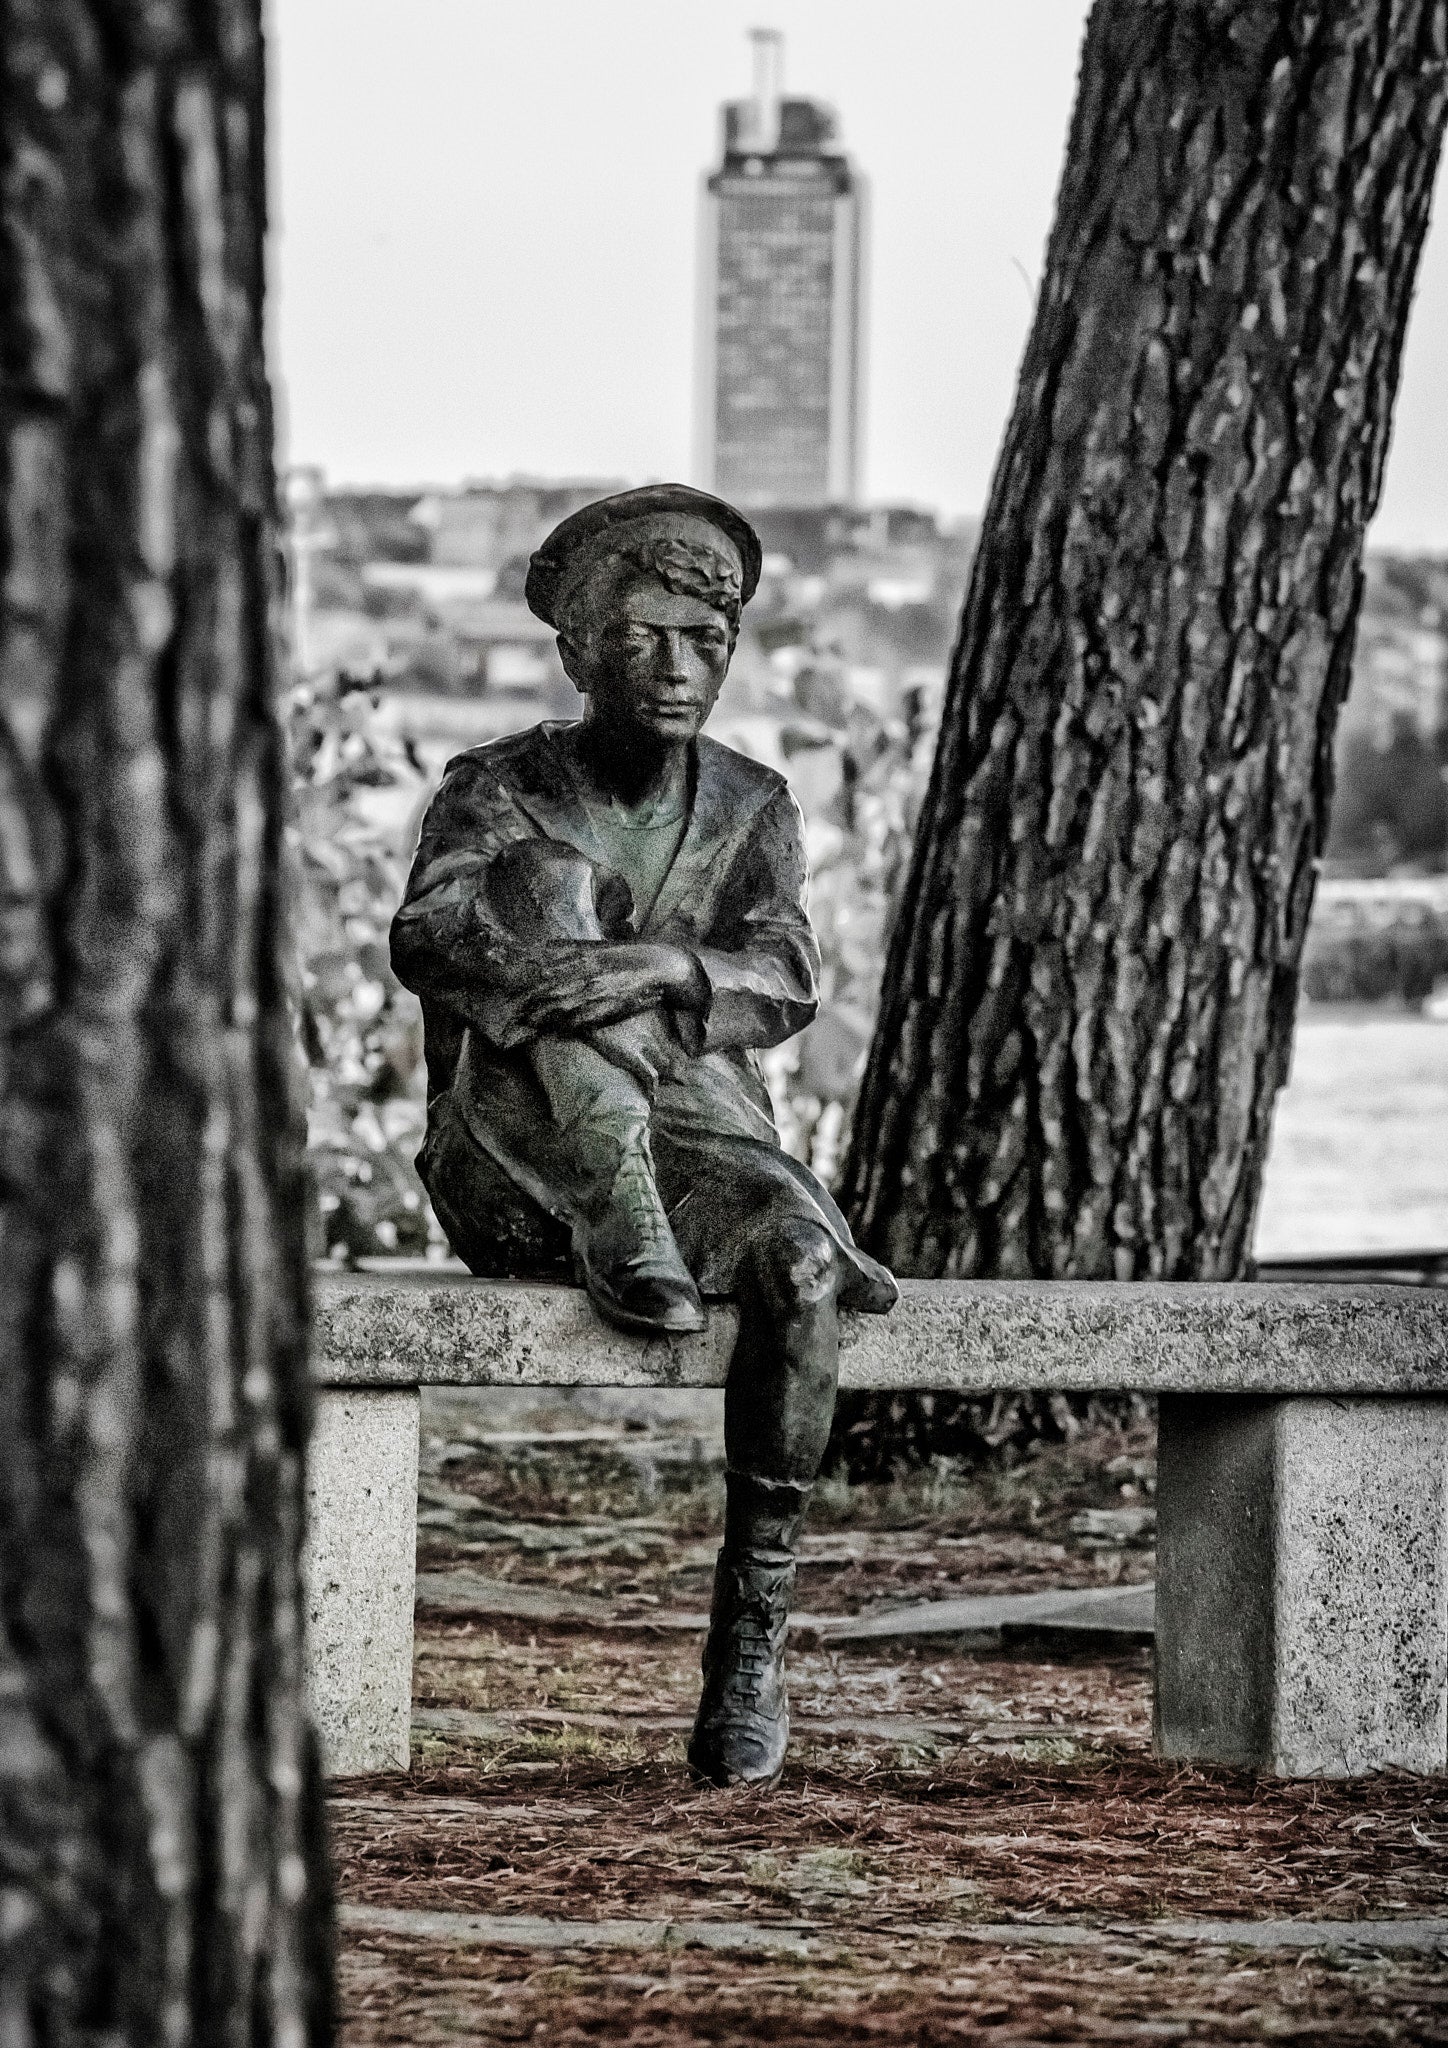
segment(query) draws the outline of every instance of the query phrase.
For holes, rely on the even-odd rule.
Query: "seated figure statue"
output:
[[[829,1433],[837,1382],[838,1306],[884,1313],[897,1299],[892,1276],[859,1250],[829,1193],[780,1146],[757,1053],[794,1035],[815,1016],[818,949],[805,907],[807,873],[800,814],[780,775],[700,734],[722,686],[761,560],[757,535],[731,506],[679,485],[607,497],[566,518],[532,558],[525,592],[531,609],[556,629],[562,662],[586,702],[579,722],[547,723],[475,748],[452,761],[428,813],[392,941],[395,971],[423,1000],[430,1116],[419,1168],[452,1247],[476,1274],[579,1278],[602,1316],[628,1330],[671,1338],[703,1327],[702,1295],[736,1299],[740,1329],[726,1387],[727,1512],[689,1764],[706,1782],[771,1781],[782,1768],[789,1729],[782,1660],[798,1536]]]

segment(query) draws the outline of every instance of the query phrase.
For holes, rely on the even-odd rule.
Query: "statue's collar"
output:
[[[684,837],[643,929],[656,928],[693,897],[704,894],[704,879],[728,843],[742,833],[770,794],[740,755],[704,735],[695,742],[693,798]],[[539,725],[541,772],[525,790],[514,791],[517,803],[548,836],[573,846],[591,860],[609,865],[609,853],[594,831],[583,796],[569,736],[577,731],[577,722],[548,722]]]

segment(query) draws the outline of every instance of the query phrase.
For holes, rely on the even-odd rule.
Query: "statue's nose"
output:
[[[663,670],[668,679],[675,681],[688,681],[689,674],[684,637],[681,633],[672,631],[667,634],[664,644]]]

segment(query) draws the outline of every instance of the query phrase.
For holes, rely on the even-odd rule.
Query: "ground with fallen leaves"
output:
[[[831,1645],[827,1628],[798,1630],[790,1652],[796,1737],[786,1777],[772,1793],[698,1791],[682,1768],[722,1492],[718,1415],[706,1397],[548,1407],[450,1393],[431,1397],[425,1416],[419,1570],[438,1603],[419,1608],[412,1774],[335,1784],[331,1818],[343,1907],[620,1924],[632,1946],[582,1949],[560,1928],[543,1948],[448,1937],[342,1926],[344,2043],[719,2043],[1364,2042],[1448,2044],[1448,1955],[1333,1949],[1258,1952],[1183,1940],[1172,1923],[1210,1919],[1380,1921],[1448,1915],[1448,1783],[1392,1776],[1344,1784],[1274,1782],[1158,1762],[1150,1750],[1150,1651],[1130,1646],[965,1645],[947,1638]],[[1124,1583],[1151,1577],[1151,1428],[1145,1426],[1060,1447],[1011,1471],[971,1475],[941,1467],[889,1488],[823,1488],[800,1572],[799,1608],[827,1618],[960,1594]],[[670,1930],[641,1947],[639,1922]],[[1079,1945],[1037,1948],[1044,1932]]]

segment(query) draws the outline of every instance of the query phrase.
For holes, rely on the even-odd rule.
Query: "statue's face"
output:
[[[687,741],[696,737],[714,707],[729,665],[734,640],[726,616],[698,598],[677,595],[653,580],[631,580],[611,594],[605,611],[583,650],[570,649],[569,670],[578,686],[589,694],[591,718],[662,739]]]

